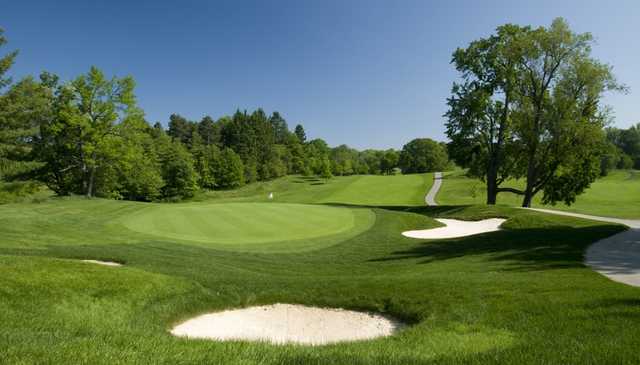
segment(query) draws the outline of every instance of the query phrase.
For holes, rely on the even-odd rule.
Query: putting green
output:
[[[363,210],[365,221],[371,221],[373,214],[369,210],[316,205],[264,203],[229,203],[225,204],[202,204],[152,205],[128,216],[122,222],[130,230],[171,239],[231,245],[303,240],[347,234],[351,236],[368,228],[371,224],[362,224]]]

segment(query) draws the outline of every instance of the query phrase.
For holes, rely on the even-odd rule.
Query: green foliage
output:
[[[297,124],[295,128],[294,133],[300,143],[305,143],[307,138],[305,131],[302,125],[301,124]]]
[[[497,193],[508,191],[523,195],[523,206],[529,206],[536,193],[543,192],[543,200],[552,203],[557,201],[572,202],[607,166],[602,164],[605,152],[603,128],[608,118],[607,110],[599,107],[603,92],[625,89],[616,83],[609,67],[590,57],[591,34],[574,34],[563,19],[555,19],[549,28],[522,27],[508,24],[498,28],[495,35],[472,42],[467,49],[459,49],[454,53],[453,62],[463,78],[463,83],[453,85],[453,96],[449,99],[447,134],[452,141],[449,145],[450,154],[458,165],[469,168],[469,173],[487,182],[487,203],[495,204]],[[522,177],[527,180],[524,190],[499,187],[508,179]]]
[[[0,58],[0,89],[4,88],[11,83],[11,78],[4,76],[12,66],[18,53],[17,51],[13,51],[5,55]],[[4,36],[4,30],[0,27],[0,48],[7,43],[7,39]]]
[[[427,138],[415,139],[404,145],[399,157],[399,165],[403,174],[418,173],[442,171],[445,170],[448,164],[448,156],[445,148],[437,142]]]
[[[158,152],[164,186],[162,188],[162,195],[166,198],[185,198],[192,197],[198,189],[197,181],[199,177],[194,167],[194,162],[192,156],[184,145],[177,140],[171,140],[166,136],[162,136],[157,140],[158,148]]]
[[[115,176],[116,182],[111,195],[130,200],[152,201],[161,198],[163,187],[165,183],[162,177],[160,161],[156,149],[155,141],[149,133],[150,129],[148,125],[139,114],[134,114],[124,120],[122,124],[118,126],[118,133],[120,137],[116,152],[118,157],[115,164],[111,166],[111,173]]]
[[[333,177],[331,170],[331,164],[328,158],[323,158],[320,163],[318,175],[322,178],[327,179],[329,179]]]
[[[63,195],[71,193],[84,194],[89,197],[98,192],[109,196],[114,185],[112,175],[108,173],[119,157],[116,150],[121,138],[117,133],[117,125],[133,113],[139,113],[135,106],[134,81],[131,77],[107,79],[101,71],[93,66],[88,73],[80,76],[68,84],[58,86],[53,104],[54,116],[40,124],[40,137],[36,140],[35,149],[37,158],[45,164],[39,173],[39,178],[57,193]]]
[[[271,129],[273,133],[273,138],[276,144],[284,144],[287,140],[287,138],[290,133],[286,120],[281,116],[279,112],[274,111],[269,118],[269,122],[271,125]]]
[[[0,96],[0,179],[14,178],[27,175],[41,165],[32,159],[32,141],[39,135],[39,126],[51,119],[53,115],[52,104],[53,95],[50,89],[41,83],[35,81],[30,76],[11,86],[5,94]]]
[[[607,135],[607,140],[617,148],[617,156],[618,158],[616,162],[617,168],[623,169],[627,169],[631,168],[640,169],[640,123],[639,123],[627,129],[621,129],[611,127],[606,129]]]
[[[215,166],[216,186],[225,189],[241,187],[245,183],[244,176],[244,168],[242,160],[231,148],[225,148],[221,153],[219,161]]]
[[[388,149],[390,150],[385,151],[381,159],[380,164],[380,168],[383,174],[387,174],[388,175],[393,174],[399,163],[400,154],[396,151],[392,149]]]
[[[174,139],[179,141],[184,144],[190,146],[192,138],[192,135],[196,127],[194,123],[189,121],[185,118],[177,114],[171,114],[169,124],[169,128],[167,134]]]

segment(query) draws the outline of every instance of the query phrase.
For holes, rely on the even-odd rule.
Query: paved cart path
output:
[[[431,188],[425,197],[425,201],[426,205],[431,206],[436,206],[438,205],[435,200],[435,198],[442,184],[442,172],[435,172],[434,175],[434,180],[433,184]]]

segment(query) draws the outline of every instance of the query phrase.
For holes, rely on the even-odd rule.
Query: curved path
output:
[[[628,226],[630,229],[612,236],[596,242],[587,249],[585,256],[585,263],[598,272],[606,276],[612,280],[634,286],[640,286],[640,220],[631,220],[596,216],[538,208],[528,208],[526,209],[552,214],[575,217],[599,221],[621,224]]]
[[[535,208],[522,208],[550,214],[567,216],[626,225],[631,229],[593,243],[587,250],[585,256],[585,264],[614,281],[640,287],[640,220],[635,220],[596,216],[555,210]],[[425,200],[428,205],[435,205],[435,197],[442,183],[441,173],[436,173],[434,184]]]
[[[431,188],[425,197],[425,201],[426,205],[431,206],[436,206],[438,205],[435,200],[435,198],[441,186],[442,182],[442,172],[435,172],[434,175],[434,179],[433,184]]]

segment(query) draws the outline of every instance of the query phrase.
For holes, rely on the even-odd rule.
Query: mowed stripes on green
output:
[[[204,243],[233,244],[260,243],[309,239],[346,233],[362,226],[356,224],[356,216],[353,209],[318,205],[296,204],[242,203],[230,203],[226,204],[198,204],[152,205],[124,218],[122,223],[130,230],[171,239],[193,241]]]

